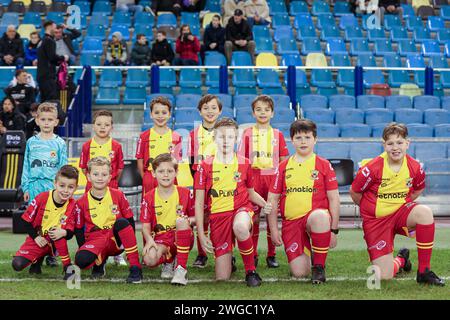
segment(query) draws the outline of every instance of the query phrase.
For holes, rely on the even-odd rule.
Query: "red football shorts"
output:
[[[86,240],[85,244],[80,247],[78,251],[85,250],[91,252],[97,256],[96,264],[99,265],[104,261],[110,256],[115,256],[120,254],[123,252],[123,248],[119,248],[116,242],[112,229],[107,230],[103,230],[95,231],[86,235]]]
[[[261,170],[254,170],[254,190],[262,197],[266,200],[267,200],[270,187],[271,184],[273,179],[274,179],[274,175],[272,175],[266,174],[268,175],[261,174]],[[254,205],[255,214],[259,214],[261,209],[259,206]]]
[[[210,228],[210,237],[212,244],[214,248],[215,257],[217,258],[232,251],[234,246],[235,240],[235,236],[233,230],[233,222],[235,217],[237,213],[245,211],[249,213],[252,221],[254,213],[250,205],[249,205],[234,211],[229,211],[216,214],[210,214],[209,218]]]
[[[53,255],[53,249],[51,245],[46,245],[46,246],[42,248],[37,245],[33,239],[29,236],[27,236],[25,241],[18,250],[15,255],[17,257],[22,257],[29,260],[33,263],[40,259],[40,258],[44,257],[48,255]],[[47,236],[46,239],[49,243],[50,244],[50,240]]]
[[[296,258],[300,256],[304,253],[309,256],[311,255],[311,244],[309,235],[307,232],[307,222],[311,212],[306,215],[297,219],[293,220],[282,220],[282,239],[287,257],[289,263]]]
[[[364,238],[366,242],[370,258],[371,262],[372,261],[382,256],[393,253],[394,248],[394,240],[396,233],[407,237],[411,236],[410,231],[407,227],[407,219],[412,210],[418,203],[412,202],[402,205],[394,214],[380,218],[371,218],[363,217],[363,224]]]

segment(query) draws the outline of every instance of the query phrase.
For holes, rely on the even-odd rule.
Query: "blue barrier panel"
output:
[[[295,107],[296,105],[296,71],[295,66],[291,65],[289,65],[287,71],[287,90],[292,106]]]
[[[433,95],[434,87],[434,75],[433,68],[432,68],[428,66],[425,69],[425,95]]]
[[[156,93],[160,93],[160,73],[159,66],[155,65],[154,64],[151,68],[151,92],[152,94]]]
[[[354,78],[355,82],[354,85],[355,89],[354,91],[355,97],[359,96],[364,94],[363,74],[363,70],[362,66],[355,66]]]
[[[223,65],[221,65],[219,71],[219,90],[221,94],[228,94],[228,73],[227,66]]]

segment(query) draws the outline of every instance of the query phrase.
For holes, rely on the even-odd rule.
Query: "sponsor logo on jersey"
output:
[[[361,172],[362,172],[362,173],[366,178],[369,177],[370,173],[370,169],[368,167],[364,167]]]
[[[300,186],[298,187],[290,187],[286,189],[286,193],[296,192],[297,193],[315,193],[317,192],[317,188],[315,188],[304,186]]]
[[[19,253],[22,254],[29,254],[29,251],[23,250],[19,250]]]
[[[399,199],[406,198],[408,194],[407,192],[397,192],[395,193],[379,193],[377,197],[380,199],[386,199],[384,200],[391,199]]]
[[[232,190],[222,190],[210,189],[209,193],[210,195],[211,196],[215,198],[220,197],[232,197],[237,196],[238,193],[236,189]]]
[[[381,239],[378,243],[370,247],[369,246],[369,250],[371,250],[375,249],[379,251],[380,251],[385,248],[387,244],[386,241],[382,240]]]
[[[286,251],[294,253],[298,250],[299,246],[297,242],[292,243],[289,247],[288,247]]]
[[[92,249],[96,247],[93,245],[85,245],[85,248],[90,249]]]
[[[42,161],[38,159],[34,159],[31,164],[31,168],[38,167],[56,168],[57,166],[58,165],[54,162],[50,162],[45,160]]]
[[[217,247],[216,246],[216,251],[222,250],[226,250],[227,249],[229,245],[228,246],[228,242],[226,242],[221,245]]]
[[[311,170],[311,179],[314,180],[318,180],[319,178],[319,171],[317,170]]]
[[[180,216],[184,215],[184,213],[183,206],[179,204],[176,206],[176,214]]]
[[[62,216],[59,223],[61,224],[59,225],[65,225],[65,224],[67,220],[67,216],[63,215],[65,216]]]
[[[115,151],[110,151],[109,156],[110,159],[114,158],[115,153],[113,152]]]

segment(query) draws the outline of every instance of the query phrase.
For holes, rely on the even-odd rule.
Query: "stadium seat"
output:
[[[286,5],[284,1],[268,1],[269,9],[271,15],[280,14],[287,14],[287,10]]]
[[[239,125],[247,123],[254,123],[255,121],[255,119],[250,111],[250,110],[247,109],[248,112],[242,112],[244,111],[238,112],[236,114],[236,121],[237,121]]]
[[[274,30],[274,38],[275,42],[279,42],[281,38],[285,38],[294,39],[294,37],[293,30],[291,26],[280,26]],[[255,35],[255,27],[258,27],[258,25],[253,27],[253,30],[254,38],[260,37],[271,40],[269,28],[268,29],[265,25],[264,27],[266,31],[267,29],[267,34],[263,36],[264,35]]]
[[[103,69],[100,76],[99,86],[105,88],[109,88],[120,87],[122,84],[122,73],[120,69]]]
[[[317,17],[317,29],[321,30],[323,28],[326,26],[335,26],[336,24],[335,18],[331,15],[333,14],[321,14],[321,15]]]
[[[433,108],[434,109],[439,109],[440,107],[440,101],[439,97],[426,95],[422,95],[424,96],[418,96],[414,97],[413,101],[413,105],[415,109],[418,109],[423,111],[427,109]]]
[[[164,68],[160,69],[160,86],[162,87],[169,88],[175,86],[176,86],[176,74],[174,69],[167,68]]]
[[[93,14],[90,20],[89,25],[97,25],[95,26],[101,25],[106,28],[110,27],[109,26],[109,18],[107,14],[101,13],[93,13]]]
[[[354,88],[354,70],[340,70],[338,71],[337,82],[338,86],[346,88]]]
[[[420,6],[417,10],[417,15],[421,17],[422,19],[426,19],[431,16],[434,16],[435,12],[434,13],[434,8],[428,4],[429,5]]]
[[[361,40],[365,40],[362,30],[360,27],[350,27],[345,29],[344,36],[346,41]]]
[[[172,13],[166,13],[158,15],[157,20],[156,26],[157,28],[164,27],[172,27],[176,28],[177,26],[177,21],[176,16]]]
[[[384,29],[379,29],[373,28],[375,29],[369,29],[367,34],[368,36],[368,40],[371,42],[373,42],[377,40],[386,40],[386,37]]]
[[[340,128],[338,125],[327,123],[317,123],[317,133],[318,137],[323,138],[335,138],[339,137],[340,132]]]
[[[98,90],[95,101],[95,104],[104,105],[115,105],[120,103],[120,92],[118,87],[109,88],[99,87]]]
[[[397,95],[393,95],[385,98],[386,104],[386,108],[392,110],[410,108],[412,108],[412,101],[410,97],[409,96]]]
[[[284,109],[279,109],[274,113],[274,117],[272,118],[272,122],[275,128],[277,123],[292,123],[295,119],[295,111],[291,109],[287,108],[282,108]]]
[[[310,53],[313,53],[322,52],[320,40],[319,39],[311,38],[305,38],[307,39],[303,39],[301,49],[301,54],[306,56],[307,55]]]
[[[447,57],[448,59],[450,56],[450,41],[447,41],[445,44],[445,54]]]
[[[290,2],[290,6],[289,13],[291,16],[296,16],[297,14],[304,13],[309,13],[307,3],[303,1],[292,1],[294,2]]]
[[[191,26],[194,25],[199,25],[200,20],[199,18],[199,14],[195,12],[181,12],[180,26],[181,25],[186,24]]]
[[[288,54],[298,54],[299,52],[296,42],[294,39],[285,38],[281,38],[277,45],[277,53],[281,55]]]
[[[332,77],[332,73],[331,70],[321,69],[315,69],[317,70],[312,70],[311,75],[311,84],[314,86],[324,88],[333,88],[336,86],[334,81]]]
[[[422,143],[417,143],[415,147],[415,155],[417,159],[421,161],[425,161],[433,159],[443,159],[447,158],[447,152],[446,143],[426,142],[420,142]]]
[[[47,7],[44,1],[32,1],[28,9],[28,12],[35,12],[40,14],[41,15],[46,15],[47,11]]]
[[[86,37],[83,42],[82,55],[85,54],[93,54],[102,55],[103,53],[103,48],[102,41],[99,39],[94,38]]]
[[[281,109],[286,109],[290,108],[290,97],[287,95],[281,95],[275,94],[270,97],[273,99],[275,107],[276,110]]]
[[[149,106],[151,101],[156,98],[159,97],[163,97],[167,98],[170,102],[173,108],[175,105],[175,99],[173,95],[172,94],[156,93],[154,94],[147,95],[146,100],[146,105]]]
[[[447,21],[450,20],[450,6],[448,5],[446,6],[442,6],[440,9],[440,15],[443,19]]]
[[[7,7],[8,12],[11,12],[18,13],[21,15],[23,15],[25,13],[26,9],[24,3],[20,1],[11,1]]]
[[[350,144],[350,157],[354,162],[356,165],[357,163],[360,168],[360,164],[363,159],[372,159],[378,156],[383,152],[381,144],[372,142],[356,142]]]
[[[401,7],[403,10],[403,17],[406,18],[413,16],[415,16],[415,12],[414,9],[411,4],[407,4],[403,3],[402,2]]]
[[[433,126],[440,124],[446,124],[450,123],[450,112],[446,110],[440,109],[434,109],[428,108],[428,109],[424,111],[424,123]]]
[[[416,54],[417,52],[416,46],[414,42],[415,41],[407,40],[400,40],[398,44],[398,53],[402,56],[406,56],[412,54]]]
[[[77,85],[78,81],[78,79],[80,79],[83,69],[79,68],[80,69],[77,69],[74,75],[73,80],[74,84]],[[91,84],[93,85],[91,86],[96,86],[96,77],[94,73],[91,78],[92,80]]]
[[[339,94],[337,95],[333,95],[329,97],[329,107],[334,110],[336,110],[344,108],[355,108],[356,104],[355,97],[349,95]]]
[[[348,123],[340,126],[341,130],[341,137],[350,138],[361,138],[370,137],[371,135],[371,127],[365,124],[352,123]]]
[[[375,51],[375,55],[378,56],[392,55],[396,53],[392,53],[395,52],[392,47],[392,42],[387,40],[376,40],[374,45]]]
[[[89,1],[81,1],[77,0],[72,3],[80,8],[80,10],[81,14],[85,16],[89,16],[91,12],[90,5]]]
[[[251,106],[251,105],[253,101],[257,96],[258,95],[246,94],[243,94],[239,95],[235,95],[233,101],[234,108],[236,109],[237,113],[239,113],[239,110]]]
[[[348,28],[352,28],[359,27],[357,18],[354,15],[350,14],[349,15],[345,15],[341,16],[339,24],[339,28],[342,30],[344,30]]]
[[[290,24],[289,14],[276,14],[272,16],[272,27],[275,29],[281,26],[289,26]]]
[[[436,137],[446,138],[450,138],[450,124],[448,123],[444,124],[441,124],[435,125],[434,131]]]
[[[144,103],[146,99],[146,88],[145,86],[137,87],[128,87],[128,85],[125,89],[123,103],[126,104],[138,104],[140,105]]]
[[[326,14],[330,14],[330,8],[328,3],[324,1],[321,1],[315,0],[312,5],[311,13],[316,16],[319,15]]]
[[[317,108],[327,108],[328,101],[327,97],[320,95],[310,94],[308,95],[303,95],[300,99],[300,106],[303,110],[307,110]]]
[[[339,39],[330,39],[327,41],[326,48],[326,52],[325,50],[326,55],[330,56],[334,54],[348,54],[345,43],[343,40],[344,39],[337,38]]]
[[[254,87],[256,84],[255,77],[252,69],[237,69],[233,71],[232,82],[236,87]]]
[[[372,108],[385,108],[385,98],[381,96],[373,95],[361,95],[357,97],[357,108],[359,109],[366,110]]]
[[[324,142],[318,142],[316,149],[317,147],[316,153],[320,156],[327,159],[349,159],[350,155],[350,144],[346,143]]]
[[[137,24],[143,24],[153,26],[155,22],[155,18],[152,14],[148,12],[143,11],[141,12],[136,12],[134,18],[134,23]]]
[[[426,178],[426,194],[444,194],[448,195],[448,190],[450,190],[450,181],[448,173],[450,172],[450,159],[437,159],[433,160],[429,160],[425,161],[425,168],[427,173]]]
[[[83,66],[87,65],[92,66],[100,66],[101,64],[101,54],[89,53],[83,52],[80,59],[80,64]]]
[[[428,17],[427,25],[428,29],[432,32],[437,32],[438,30],[445,29],[445,25],[444,21],[445,20],[440,17],[436,16],[432,16]]]
[[[402,25],[400,18],[396,15],[386,14],[384,17],[384,26],[385,30],[389,31],[393,29],[391,28],[397,27],[401,27]]]
[[[0,25],[6,26],[10,25],[14,25],[17,28],[19,24],[19,14],[15,12],[5,12],[2,17],[1,20]]]
[[[132,23],[132,21],[131,16],[129,12],[120,11],[116,11],[113,16],[112,22],[113,26],[115,24],[127,25],[125,26],[131,27]]]
[[[291,66],[289,65],[296,66],[302,66],[303,64],[302,60],[299,54],[297,53],[290,53],[288,54],[283,54],[281,58],[281,65],[284,66]]]
[[[390,32],[390,39],[394,42],[399,42],[403,40],[410,40],[408,36],[408,31],[406,28],[402,27],[394,27]]]
[[[351,66],[350,58],[348,55],[348,54],[334,54],[331,56],[330,63],[331,61],[331,66]]]
[[[138,87],[147,86],[149,83],[149,75],[148,70],[144,69],[129,69],[127,72],[127,76],[126,81],[125,83],[126,87]]]
[[[444,44],[450,41],[450,29],[442,29],[437,32],[436,38],[440,44]]]
[[[363,124],[364,122],[364,111],[356,109],[350,108],[338,108],[340,109],[336,109],[335,116],[335,117],[336,124],[344,125],[348,123],[359,123]]]
[[[366,124],[371,125],[382,123],[389,123],[393,121],[394,119],[394,114],[392,111],[385,109],[375,108],[365,109],[365,122]]]
[[[296,80],[297,96],[301,96],[303,94],[298,94],[299,90],[305,94],[309,94],[311,90],[310,87],[309,83],[307,79],[306,74],[303,70],[296,70]],[[284,80],[287,81],[287,78]]]
[[[272,69],[260,69],[257,75],[257,83],[258,87],[263,88],[277,88],[277,87],[281,88],[281,85],[278,72]]]
[[[295,16],[294,22],[294,26],[297,30],[301,27],[299,26],[304,26],[315,27],[311,16],[309,13],[300,13]],[[288,20],[286,25],[290,25],[289,17],[288,16]]]
[[[433,56],[440,56],[441,54],[440,49],[439,42],[430,40],[426,41],[423,41],[422,46],[422,55],[426,57]]]
[[[176,96],[176,104],[177,110],[183,108],[187,108],[196,109],[201,98],[201,95],[191,94],[180,94]]]
[[[300,26],[298,30],[297,28],[297,40],[302,41],[303,39],[312,38],[317,38],[316,30],[315,27],[311,26]]]
[[[109,15],[111,15],[112,11],[112,7],[109,1],[95,1],[94,4],[92,13],[101,13]]]
[[[252,59],[249,52],[241,51],[234,51],[232,54],[231,65],[234,66],[253,66]]]
[[[108,40],[112,40],[112,37],[113,33],[118,32],[120,32],[124,41],[129,41],[130,39],[130,32],[129,27],[128,27],[125,25],[114,25],[114,23],[111,27],[109,34]]]
[[[106,27],[100,24],[94,24],[90,23],[87,29],[87,37],[92,38],[98,39],[104,41],[102,40],[106,40]]]
[[[34,32],[36,31],[36,27],[32,24],[21,24],[17,30],[17,32],[23,40],[24,39],[29,40],[30,38],[30,33]]]
[[[372,133],[371,132],[372,137],[377,138],[382,137],[383,132],[386,125],[385,123],[381,123],[377,124],[371,125]]]
[[[409,124],[408,127],[408,132],[410,137],[421,137],[419,138],[426,137],[433,137],[433,127],[430,126],[426,124],[419,124],[415,123],[417,124]]]
[[[305,111],[304,116],[304,117],[313,121],[316,123],[325,123],[334,124],[334,121],[335,113],[333,110],[329,109],[310,109]]]
[[[371,50],[370,50],[368,41],[364,39],[354,39],[351,41],[350,50],[350,55],[355,56],[366,54],[371,54]]]
[[[305,65],[309,67],[326,67],[327,65],[327,61],[325,55],[322,53],[311,53],[307,55]]]
[[[337,1],[334,3],[333,12],[334,16],[341,16],[351,14],[351,10],[350,5],[348,2],[344,1]]]
[[[201,121],[202,119],[197,109],[195,108],[178,108],[178,106],[175,112],[175,123],[186,123],[190,122]]]
[[[265,52],[274,53],[273,44],[273,43],[272,39],[268,39],[256,38],[255,41],[255,53],[258,54]]]
[[[418,27],[413,29],[413,35],[415,42],[422,42],[425,40],[431,40],[431,36],[429,31],[428,28],[424,27]]]
[[[441,98],[441,101],[442,109],[449,111],[450,111],[450,96],[445,96]]]
[[[406,18],[406,26],[408,30],[408,31],[412,31],[416,28],[423,28],[424,26],[421,17],[413,16],[411,16]]]
[[[411,97],[411,98],[416,96],[421,95],[421,91],[419,87],[415,84],[409,83],[405,83],[407,84],[402,84],[400,87],[399,95],[405,95]]]
[[[37,12],[28,12],[24,15],[22,23],[25,24],[31,24],[35,26],[36,28],[40,28],[42,26],[42,22],[40,14]]]
[[[131,40],[133,43],[136,42],[136,38],[138,34],[144,34],[146,37],[148,42],[151,42],[153,39],[153,33],[152,26],[147,24],[140,23],[136,23],[134,27],[134,30],[133,35]]]
[[[179,81],[180,87],[187,88],[197,88],[201,87],[202,83],[201,74],[201,69],[193,68],[189,69],[182,69],[180,72],[180,79]]]
[[[341,38],[340,32],[338,28],[335,26],[324,26],[324,27],[321,31],[320,39],[323,41],[328,41],[326,40]]]

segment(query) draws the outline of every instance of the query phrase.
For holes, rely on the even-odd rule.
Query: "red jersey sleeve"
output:
[[[22,215],[22,219],[30,223],[34,222],[37,216],[39,207],[43,204],[45,207],[48,196],[44,196],[49,193],[48,192],[44,192],[44,193],[39,194],[36,198],[32,200],[30,204]]]
[[[71,231],[73,232],[75,228],[76,221],[75,200],[71,199],[70,198],[70,203],[69,203],[67,208],[66,215],[67,219],[61,224],[62,229]]]
[[[371,161],[360,169],[357,173],[351,186],[352,190],[357,193],[362,193],[366,191],[371,185],[373,183],[374,177],[373,167],[369,165],[373,162]]]
[[[279,157],[284,157],[289,156],[289,152],[284,136],[281,131],[278,131],[279,137]]]
[[[188,217],[195,217],[195,204],[194,193],[192,192],[188,189],[189,194],[188,195],[188,206],[186,210],[186,213]]]
[[[326,160],[324,160],[325,171],[326,173],[324,177],[324,183],[326,191],[330,190],[334,190],[338,189],[338,184],[335,172],[330,162]]]
[[[287,159],[282,162],[281,162],[276,171],[270,187],[269,192],[276,194],[281,194],[282,192],[283,186],[283,182],[285,178],[285,170],[288,160],[289,159]]]
[[[118,202],[121,214],[123,218],[129,219],[134,217],[134,215],[131,209],[128,201],[124,194],[124,193],[119,190],[117,190],[118,192]]]
[[[86,169],[87,167],[87,162],[89,161],[89,157],[90,147],[91,139],[83,144],[79,162],[79,168],[82,169]]]
[[[118,169],[121,170],[124,168],[124,158],[123,154],[122,145],[118,142],[116,140],[116,148],[117,156],[116,160],[118,165],[117,166]]]
[[[418,163],[417,167],[416,174],[413,179],[413,188],[415,191],[419,191],[425,188],[426,184],[425,186],[426,175],[422,164]]]
[[[141,134],[137,143],[136,154],[136,159],[143,159],[144,157],[144,147],[145,149],[144,142],[144,136],[145,132]]]
[[[205,162],[204,161],[200,164],[199,164],[196,172],[194,178],[194,190],[206,190],[207,186],[207,166]]]
[[[153,210],[154,192],[151,192],[147,193],[143,200],[141,204],[140,217],[140,221],[143,223],[150,223],[151,225],[151,230],[156,224],[156,217]]]

